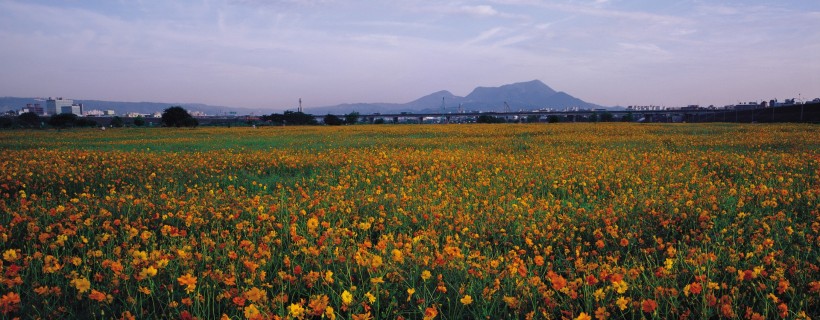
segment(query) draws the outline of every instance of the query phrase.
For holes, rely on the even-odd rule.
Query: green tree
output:
[[[62,128],[73,127],[89,127],[98,125],[95,121],[85,118],[81,118],[75,114],[67,113],[59,114],[53,116],[48,120],[48,124],[54,127]]]
[[[171,127],[195,127],[198,125],[198,121],[189,114],[188,111],[180,106],[173,106],[164,110],[162,114],[162,122],[164,126]]]
[[[548,123],[556,123],[560,122],[560,120],[559,116],[555,115],[549,115],[547,119]]]
[[[122,118],[118,116],[115,116],[111,119],[110,124],[113,127],[123,127],[124,123]]]
[[[344,122],[342,119],[337,116],[332,114],[329,114],[325,116],[323,120],[326,125],[334,125],[334,126],[338,125],[342,125]]]
[[[40,117],[37,113],[33,112],[27,112],[18,116],[17,118],[24,126],[31,127],[35,127],[39,126],[41,122],[41,118]]]
[[[506,122],[504,118],[500,117],[497,117],[489,115],[481,115],[477,118],[476,122],[479,123],[502,123]]]
[[[526,122],[531,123],[535,123],[539,122],[539,119],[540,117],[536,115],[528,115],[526,119]]]
[[[615,116],[611,113],[609,112],[605,112],[601,114],[600,118],[602,122],[609,122],[613,121],[614,117]]]
[[[345,115],[345,119],[344,120],[346,124],[353,124],[357,123],[360,115],[359,113],[355,111]]]
[[[621,120],[624,122],[633,122],[634,120],[634,115],[630,112],[623,116]]]
[[[135,118],[133,122],[134,124],[134,125],[139,127],[144,126],[146,122],[143,116],[140,115]]]
[[[14,124],[14,122],[11,117],[4,116],[0,116],[0,127],[5,128],[9,128],[13,126]]]

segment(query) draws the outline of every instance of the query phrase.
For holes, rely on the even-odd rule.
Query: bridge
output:
[[[425,119],[437,122],[447,123],[456,122],[471,122],[481,116],[490,116],[509,120],[523,120],[531,116],[537,116],[540,122],[552,116],[559,117],[562,122],[576,122],[590,121],[591,117],[595,116],[600,118],[603,114],[610,114],[616,120],[630,115],[634,121],[653,122],[815,122],[820,122],[820,101],[810,103],[771,107],[761,107],[752,109],[698,108],[689,108],[658,110],[602,110],[556,111],[539,111],[487,112],[465,112],[459,113],[437,112],[413,113],[406,112],[398,113],[383,113],[363,114],[358,117],[368,123],[373,123],[377,118],[395,122],[424,123]],[[316,119],[322,121],[323,116],[316,115]],[[343,118],[345,115],[336,115]]]

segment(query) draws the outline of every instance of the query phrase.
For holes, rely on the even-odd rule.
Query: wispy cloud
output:
[[[625,94],[636,95],[654,104],[673,103],[691,98],[675,92],[674,86],[685,86],[690,93],[715,87],[708,79],[746,79],[752,70],[767,74],[752,85],[731,87],[733,97],[766,91],[766,85],[785,91],[789,85],[807,95],[819,88],[820,61],[813,58],[820,45],[820,6],[807,2],[774,2],[712,3],[700,1],[648,2],[637,8],[634,2],[595,0],[420,0],[369,2],[349,0],[220,0],[173,2],[42,2],[15,0],[0,1],[0,69],[13,77],[0,77],[0,95],[36,94],[102,98],[118,96],[144,100],[197,101],[226,105],[277,106],[297,100],[294,95],[311,96],[310,103],[316,105],[358,101],[408,101],[431,90],[449,89],[465,95],[474,85],[491,85],[538,78],[557,88],[601,104],[616,104]],[[701,100],[721,98],[715,93]],[[44,16],[61,19],[31,19]]]

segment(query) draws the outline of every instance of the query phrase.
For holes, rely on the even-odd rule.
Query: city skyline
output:
[[[0,67],[8,76],[0,78],[0,96],[64,96],[76,99],[179,102],[277,110],[293,108],[301,97],[306,108],[361,102],[403,103],[442,89],[464,97],[476,86],[493,86],[538,79],[555,89],[600,105],[722,105],[754,100],[820,97],[820,63],[815,57],[820,45],[820,4],[803,1],[725,1],[718,5],[702,1],[532,1],[528,0],[452,1],[411,0],[393,3],[368,3],[345,0],[228,0],[222,1],[135,2],[125,1],[0,1],[0,41],[7,50],[0,51]]]

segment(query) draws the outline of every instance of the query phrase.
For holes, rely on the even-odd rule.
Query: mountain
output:
[[[478,87],[466,96],[462,97],[445,90],[435,92],[406,103],[350,103],[331,106],[306,108],[304,112],[317,115],[330,114],[344,114],[355,112],[362,114],[410,112],[414,113],[435,112],[456,112],[460,109],[464,111],[481,111],[498,112],[505,111],[505,102],[514,111],[523,110],[579,108],[588,109],[601,108],[601,106],[583,101],[564,92],[557,92],[539,80],[509,84],[496,87]],[[234,114],[239,115],[280,113],[281,111],[257,108],[253,109],[210,105],[193,103],[123,102],[92,100],[73,100],[77,103],[83,103],[85,111],[94,110],[114,110],[116,114],[121,115],[132,112],[147,114],[161,112],[168,107],[179,105],[190,111],[198,111],[210,115],[219,115]],[[40,98],[28,98],[0,97],[0,112],[11,110],[20,110],[30,103],[38,103],[45,109],[46,101]]]
[[[448,91],[444,90],[433,93],[403,104],[381,103],[366,103],[346,104],[306,109],[306,113],[323,114],[327,113],[340,114],[349,113],[354,111],[362,114],[375,113],[424,112],[441,112],[443,103],[445,112],[456,112],[460,106],[463,111],[483,111],[498,112],[505,111],[505,103],[510,106],[511,111],[524,110],[534,110],[546,108],[560,109],[571,108],[595,109],[601,106],[583,101],[564,92],[557,92],[539,80],[509,84],[496,87],[477,87],[471,93],[464,97],[457,96]]]

